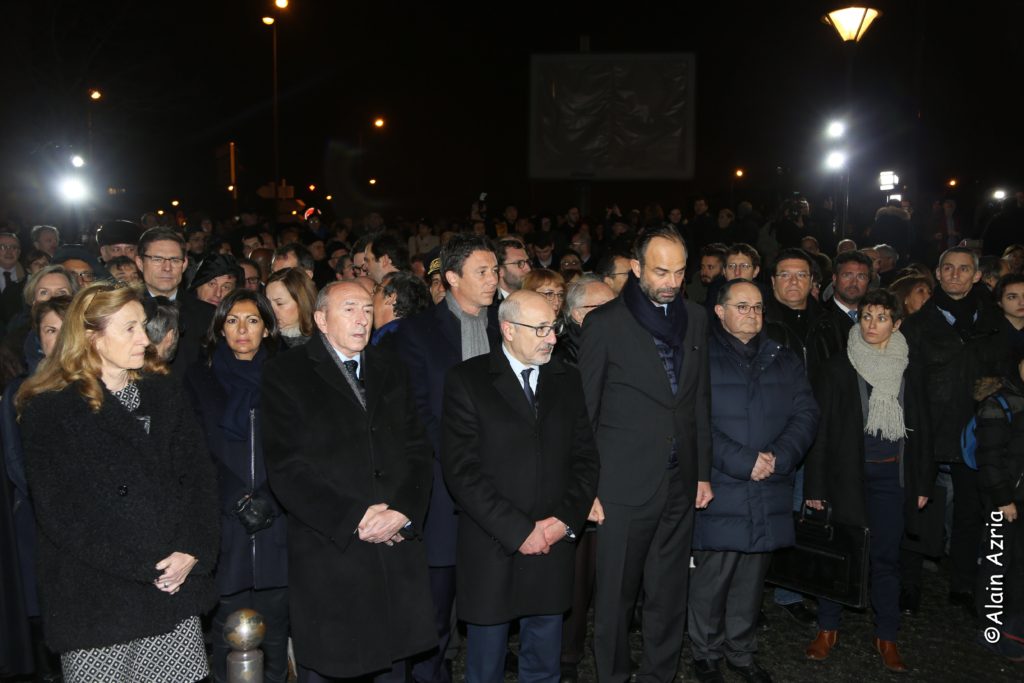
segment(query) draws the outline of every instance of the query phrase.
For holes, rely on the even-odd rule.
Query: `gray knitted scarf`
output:
[[[465,313],[458,304],[450,291],[445,294],[445,301],[448,308],[460,323],[460,333],[462,349],[462,360],[467,360],[489,352],[489,341],[487,335],[487,307],[482,307],[479,313],[475,316]]]
[[[847,353],[853,368],[872,388],[868,404],[868,414],[864,429],[864,433],[872,435],[878,433],[881,438],[890,441],[898,441],[906,436],[904,414],[899,402],[899,393],[904,373],[908,364],[908,346],[904,336],[898,331],[894,331],[884,351],[877,349],[865,342],[861,334],[860,325],[854,325],[850,330]]]

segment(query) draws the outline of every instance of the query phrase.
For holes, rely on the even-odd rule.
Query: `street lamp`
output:
[[[881,15],[880,11],[867,7],[846,7],[830,12],[822,18],[823,22],[833,27],[844,42],[859,42],[875,19]]]
[[[287,8],[289,4],[288,0],[275,0],[275,6],[280,9],[285,9]]]
[[[826,130],[826,133],[829,138],[836,139],[842,138],[845,133],[846,127],[842,121],[837,120],[829,123]]]
[[[373,125],[378,129],[383,128],[385,124],[385,120],[382,118],[378,117],[373,121]]]
[[[179,200],[175,200],[177,199],[173,200],[170,203],[172,207],[178,207],[180,204]]]
[[[89,98],[95,101],[102,99],[102,92],[96,89],[89,89],[88,94]]]
[[[274,196],[277,200],[281,181],[280,169],[279,120],[278,77],[277,22],[273,16],[263,16],[262,20],[263,24],[271,28],[272,36],[272,96],[273,140],[274,186]],[[286,9],[289,4],[288,0],[275,0],[275,7],[280,10]]]
[[[951,178],[947,183],[948,186],[952,188],[957,186],[958,184],[958,180],[954,178]]]
[[[368,182],[369,182],[370,185],[376,185],[377,183],[377,179],[375,178],[370,178]]]
[[[310,192],[314,192],[316,189],[316,185],[314,184],[310,184],[308,187],[308,188]]]
[[[743,169],[739,168],[735,170],[734,174],[736,178],[740,178],[744,177],[745,173]]]
[[[846,153],[836,150],[828,153],[825,160],[826,167],[832,170],[840,170],[844,168],[846,164],[847,158]]]
[[[81,156],[76,154],[71,157],[70,160],[71,165],[76,168],[82,168],[85,164],[85,160]]]
[[[999,201],[1001,201],[1006,198],[1007,193],[1003,189],[998,189],[993,192],[993,198]]]
[[[69,176],[62,179],[58,182],[57,188],[61,197],[66,201],[70,203],[78,203],[87,198],[88,190],[85,184],[80,178],[73,176]]]

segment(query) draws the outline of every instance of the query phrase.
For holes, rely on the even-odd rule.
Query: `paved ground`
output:
[[[990,653],[974,641],[976,631],[975,622],[960,608],[950,606],[947,601],[948,583],[945,574],[940,570],[927,575],[921,610],[917,616],[905,618],[899,643],[904,660],[912,670],[908,675],[891,674],[884,669],[872,647],[873,629],[870,613],[846,611],[838,647],[827,662],[810,662],[803,657],[803,649],[814,636],[814,630],[798,624],[772,603],[770,591],[766,591],[764,605],[770,624],[760,635],[758,662],[771,673],[776,683],[821,682],[922,681],[960,683],[1024,682],[1024,664],[1013,664]],[[696,681],[689,664],[689,650],[686,644],[681,664],[679,680]],[[592,656],[588,655],[580,667],[580,681],[595,682]],[[454,670],[456,680],[463,680],[464,653],[460,651]],[[726,669],[726,681],[743,681],[739,676]],[[637,634],[633,638],[634,653],[639,653],[640,639]],[[516,681],[515,676],[508,675],[505,681]]]

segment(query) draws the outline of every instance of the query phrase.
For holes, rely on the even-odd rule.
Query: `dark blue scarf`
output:
[[[685,302],[681,294],[668,304],[666,314],[661,306],[652,302],[642,290],[639,281],[631,271],[621,295],[625,304],[639,324],[657,340],[662,342],[671,349],[673,355],[672,359],[676,377],[679,377],[683,362],[684,354],[683,342],[688,327],[688,317]]]
[[[261,377],[264,363],[268,355],[265,348],[262,344],[252,361],[245,361],[237,359],[225,340],[221,339],[213,352],[212,367],[214,375],[227,394],[227,399],[220,425],[224,432],[225,438],[230,441],[247,441],[250,435],[250,423],[249,410],[259,408]]]

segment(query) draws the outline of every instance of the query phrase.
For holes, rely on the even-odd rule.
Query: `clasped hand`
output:
[[[770,453],[759,452],[751,473],[751,480],[756,481],[761,481],[768,478],[774,473],[776,460],[775,456]]]
[[[162,572],[161,576],[154,581],[154,585],[163,592],[171,594],[177,593],[198,561],[196,558],[186,553],[175,551],[155,565],[155,569]]]
[[[409,522],[408,517],[398,511],[389,509],[386,503],[370,505],[356,529],[361,540],[371,543],[384,543],[391,546],[404,540],[399,531]]]
[[[566,536],[566,525],[554,516],[536,522],[534,529],[520,547],[518,551],[525,555],[535,555],[548,554],[551,547]]]

